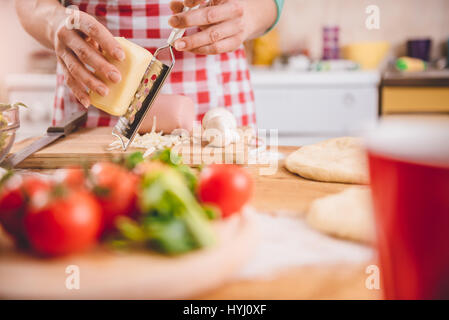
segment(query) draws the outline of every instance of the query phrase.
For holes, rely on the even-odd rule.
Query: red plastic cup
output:
[[[377,231],[377,242],[383,291],[386,299],[449,299],[449,118],[425,118],[393,119],[381,122],[379,126],[368,135],[367,144],[373,201]]]

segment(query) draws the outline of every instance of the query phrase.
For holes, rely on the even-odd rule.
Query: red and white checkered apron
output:
[[[196,104],[197,119],[200,120],[209,109],[220,106],[228,108],[237,118],[239,125],[255,125],[255,115],[254,98],[244,48],[242,47],[233,52],[207,56],[175,51],[176,63],[170,76],[162,89],[162,93],[169,94],[180,94],[190,97]],[[122,36],[153,52],[165,43],[171,31],[168,20],[172,14],[169,8],[170,0],[72,0],[67,3],[78,6],[80,10],[94,16],[111,31],[114,36]],[[74,112],[85,109],[78,102],[65,83],[62,71],[58,66],[57,77],[57,85],[53,118],[54,123],[66,119]],[[88,113],[87,127],[112,126],[116,123],[117,118],[90,106]],[[187,30],[186,34],[192,34],[197,30]]]

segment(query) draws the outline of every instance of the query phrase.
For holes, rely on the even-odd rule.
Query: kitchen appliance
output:
[[[113,135],[117,137],[121,143],[123,150],[127,150],[134,139],[144,118],[152,106],[167,78],[174,66],[175,62],[175,56],[173,50],[173,45],[175,41],[179,39],[184,35],[185,29],[180,29],[174,28],[167,41],[167,44],[157,49],[153,56],[151,61],[144,75],[133,99],[125,114],[119,118],[117,123],[113,129]],[[167,66],[156,58],[165,50],[169,50],[171,63]],[[184,7],[184,12],[199,8],[199,5],[194,7]]]
[[[380,264],[380,273],[383,284],[382,288],[386,299],[449,299],[449,291],[449,200],[449,117],[418,117],[403,117],[384,120],[368,137],[367,142],[373,200],[377,229],[377,239]]]

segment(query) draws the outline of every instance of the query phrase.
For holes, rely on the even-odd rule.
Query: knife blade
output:
[[[8,156],[0,165],[1,167],[9,169],[13,168],[19,164],[29,156],[47,146],[57,140],[63,137],[68,135],[77,129],[86,122],[87,118],[87,111],[81,111],[72,115],[66,122],[61,125],[57,125],[49,127],[45,135],[23,149],[15,153]]]

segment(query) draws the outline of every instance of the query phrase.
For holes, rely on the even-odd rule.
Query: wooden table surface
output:
[[[366,267],[376,262],[368,260],[367,263],[358,265],[353,264],[329,266],[315,266],[294,268],[266,280],[246,280],[227,284],[196,298],[203,299],[381,299],[381,293],[377,290],[370,290],[365,287],[365,282],[368,276],[365,272]],[[280,165],[276,174],[269,176],[260,176],[256,167],[248,167],[255,180],[255,192],[252,204],[258,210],[264,212],[285,212],[301,218],[313,200],[330,194],[339,192],[351,186],[346,184],[326,183],[312,181],[304,179],[287,171],[283,165],[283,161],[280,161]],[[278,151],[286,153],[296,149],[296,147],[280,147]]]
[[[330,266],[314,266],[294,268],[286,272],[273,276],[269,279],[236,281],[194,298],[203,299],[377,299],[381,297],[381,293],[377,290],[370,290],[365,287],[365,282],[368,276],[365,272],[366,267],[374,262],[368,260],[366,263],[358,265],[351,264]],[[342,191],[351,185],[317,182],[304,179],[287,171],[284,167],[282,159],[275,174],[266,176],[260,175],[259,166],[249,166],[248,168],[255,180],[255,193],[251,204],[258,210],[264,212],[282,212],[301,217],[314,199]],[[50,161],[49,154],[53,153],[62,145],[65,150],[68,145],[72,156],[79,152],[93,160],[98,153],[105,154],[105,139],[110,142],[110,136],[105,135],[106,130],[102,128],[89,131],[88,135],[83,132],[65,139],[40,152],[27,161],[34,170],[39,170],[36,165],[40,160],[42,164],[42,156],[46,157],[45,162]],[[298,147],[279,147],[278,151],[287,155]],[[31,142],[27,141],[15,145],[13,150],[16,151]],[[26,161],[22,167],[26,168]]]

